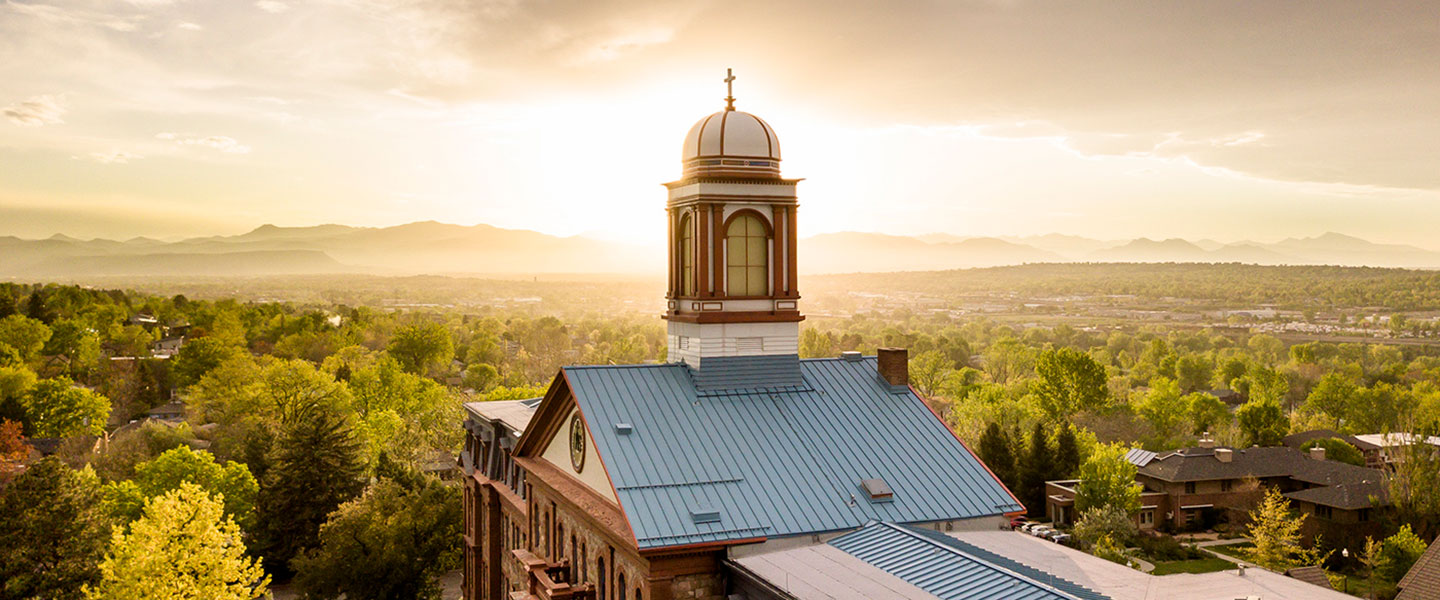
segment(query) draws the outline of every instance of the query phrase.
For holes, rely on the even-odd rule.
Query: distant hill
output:
[[[358,273],[386,275],[439,274],[523,275],[608,273],[649,275],[664,272],[664,249],[579,236],[559,237],[536,232],[481,225],[466,226],[427,221],[382,228],[356,227],[332,224],[309,227],[262,226],[241,235],[198,237],[171,242],[139,237],[126,240],[80,240],[60,233],[39,241],[0,235],[0,277],[44,278],[101,275],[236,275]],[[908,236],[840,231],[799,240],[801,265],[806,274],[920,271],[1058,262],[1197,263],[1227,263],[1440,268],[1440,253],[1406,245],[1380,244],[1337,233],[1270,243],[1139,239],[1124,241],[1108,241],[1061,234],[1009,238],[956,236],[942,233]]]

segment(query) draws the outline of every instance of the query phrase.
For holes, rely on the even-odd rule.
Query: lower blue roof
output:
[[[846,552],[939,598],[947,600],[1110,600],[1107,596],[935,531],[886,523],[876,522],[831,541],[830,545]]]
[[[907,523],[952,520],[998,515],[1022,509],[990,472],[910,390],[894,391],[877,375],[874,357],[859,360],[823,359],[800,361],[801,381],[786,380],[776,387],[698,389],[691,368],[680,364],[566,367],[563,373],[586,421],[640,549],[856,529],[872,520]],[[894,491],[890,500],[872,502],[860,482],[880,478]],[[617,433],[616,423],[632,425],[628,434]]]

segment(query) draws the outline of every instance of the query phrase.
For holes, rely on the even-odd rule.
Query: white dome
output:
[[[781,159],[778,138],[768,124],[756,116],[742,111],[727,110],[715,113],[697,122],[687,134],[682,155],[683,160],[705,157],[731,157]]]

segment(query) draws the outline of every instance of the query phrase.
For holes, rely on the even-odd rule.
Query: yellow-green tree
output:
[[[1267,488],[1261,503],[1250,514],[1249,534],[1255,546],[1250,553],[1251,560],[1260,566],[1276,571],[1282,571],[1297,566],[1318,564],[1322,559],[1317,550],[1300,547],[1300,531],[1306,516],[1292,513],[1289,503],[1275,487]]]
[[[198,486],[186,482],[179,488],[146,502],[143,517],[131,524],[128,531],[116,531],[112,538],[110,551],[100,565],[101,579],[99,584],[86,590],[88,600],[249,600],[266,595],[269,579],[261,569],[258,559],[247,557],[239,526],[223,514],[223,502]]]
[[[1127,515],[1139,511],[1141,487],[1134,482],[1137,469],[1126,457],[1127,449],[1119,444],[1103,444],[1096,447],[1092,454],[1080,467],[1078,476],[1080,480],[1076,487],[1075,511],[1083,513],[1092,508],[1107,507],[1123,510]]]

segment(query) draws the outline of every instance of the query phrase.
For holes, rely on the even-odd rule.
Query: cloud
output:
[[[52,124],[59,124],[64,122],[61,117],[65,114],[66,110],[62,96],[40,95],[6,107],[3,111],[4,116],[12,122],[18,125],[35,127]]]
[[[163,132],[156,135],[156,139],[173,142],[178,145],[189,146],[200,146],[210,148],[227,154],[246,154],[251,152],[251,147],[243,144],[231,137],[219,135],[199,136],[178,134],[173,132]]]
[[[100,152],[92,153],[88,156],[93,159],[102,164],[125,164],[132,160],[143,158],[143,156],[125,151],[112,150],[108,152]]]
[[[190,31],[200,31],[205,28],[201,25],[196,23],[190,22],[182,22],[177,24],[177,28]]]
[[[283,13],[289,10],[290,6],[287,4],[278,0],[258,0],[255,4],[259,9],[272,14],[278,14]]]

